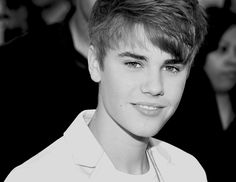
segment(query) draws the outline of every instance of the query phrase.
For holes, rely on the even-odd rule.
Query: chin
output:
[[[234,87],[230,85],[229,87],[229,85],[225,86],[226,85],[222,86],[215,87],[215,91],[218,93],[227,93]]]
[[[142,130],[138,132],[136,132],[136,136],[144,138],[149,138],[154,136],[159,132],[161,128],[159,127],[158,129],[153,127],[151,128],[148,129],[148,127],[146,130]]]

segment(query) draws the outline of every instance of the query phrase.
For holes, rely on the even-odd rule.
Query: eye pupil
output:
[[[225,47],[223,47],[222,50],[222,52],[226,52],[227,48]]]
[[[227,46],[225,45],[223,45],[219,47],[219,51],[222,53],[225,53],[227,50]]]

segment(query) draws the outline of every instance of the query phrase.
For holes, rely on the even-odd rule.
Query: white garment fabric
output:
[[[205,172],[197,160],[191,155],[181,150],[174,146],[162,141],[150,137],[150,146],[147,151],[147,153],[152,164],[149,171],[143,175],[131,175],[120,172],[116,170],[111,161],[102,148],[88,127],[89,122],[94,114],[95,110],[86,110],[81,112],[65,132],[63,136],[38,154],[19,166],[12,170],[4,182],[108,182],[125,181],[146,182],[150,181],[151,182],[158,181],[157,176],[161,182],[207,182],[206,176]]]

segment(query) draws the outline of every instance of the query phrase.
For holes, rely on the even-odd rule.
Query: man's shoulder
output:
[[[26,182],[35,181],[45,181],[56,180],[57,176],[60,176],[59,173],[63,172],[67,168],[70,160],[69,157],[66,144],[63,138],[63,136],[45,149],[22,164],[13,169],[7,177],[5,182],[11,182],[22,181]]]
[[[160,155],[167,161],[171,162],[178,163],[179,160],[183,162],[183,160],[188,160],[194,158],[192,155],[177,147],[171,144],[161,140],[159,140],[155,138],[151,138],[151,143],[152,147],[151,149],[156,152]]]
[[[207,181],[205,172],[201,165],[198,161],[194,156],[175,146],[163,141],[156,139],[152,138],[151,141],[152,148],[151,149],[152,152],[155,160],[161,169],[162,167],[164,172],[166,170],[169,176],[172,172],[172,176],[176,176],[176,179],[178,179],[182,181],[189,181],[187,180],[194,181]]]
[[[183,162],[195,164],[199,164],[200,165],[198,161],[194,156],[187,152],[171,144],[161,140],[155,139],[157,138],[152,138],[151,141],[153,148],[152,146],[152,150],[156,151],[157,153],[163,157],[166,161],[177,164],[183,164]]]

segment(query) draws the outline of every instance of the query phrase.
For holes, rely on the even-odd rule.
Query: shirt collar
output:
[[[89,128],[88,125],[92,118],[95,112],[95,110],[85,110],[80,113],[65,132],[64,135],[66,142],[68,143],[70,152],[71,152],[74,163],[79,165],[84,166],[91,168],[95,168],[102,157],[104,153],[104,151],[101,146],[96,139]],[[171,158],[167,151],[162,147],[161,141],[151,138],[150,139],[148,148],[148,152],[150,152],[154,154],[154,156],[155,160],[161,162],[162,164],[165,163],[169,163],[171,162]]]
[[[69,149],[71,152],[73,160],[76,164],[92,168],[96,167],[104,152],[104,151],[90,130],[88,126],[89,123],[91,119],[95,112],[95,110],[86,110],[82,112],[76,117],[76,118],[65,132],[64,135],[65,139],[69,146]]]

